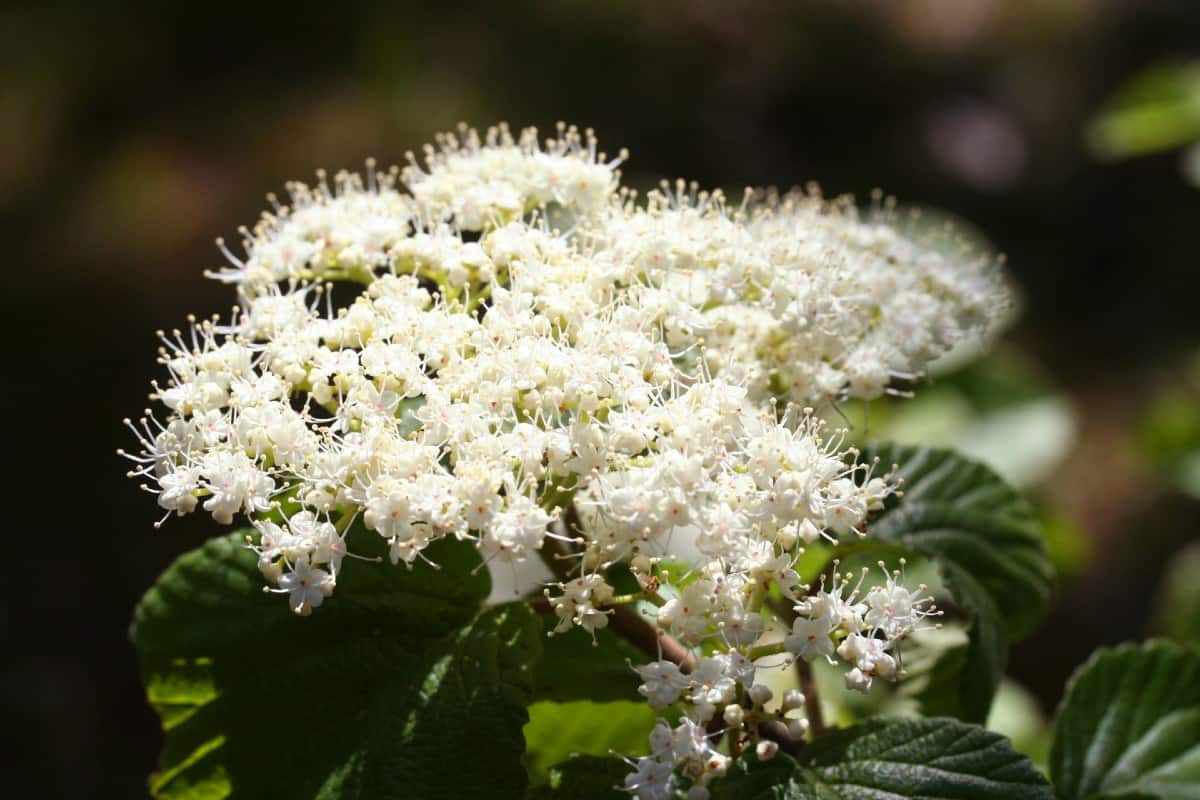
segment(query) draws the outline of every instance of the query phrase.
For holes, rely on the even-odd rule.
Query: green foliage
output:
[[[1156,395],[1139,427],[1139,443],[1141,452],[1156,470],[1160,478],[1191,497],[1200,499],[1200,359],[1193,357],[1181,366],[1182,380]]]
[[[1011,679],[1006,678],[1001,684],[985,727],[1010,739],[1015,750],[1028,756],[1040,771],[1047,772],[1048,757],[1052,739],[1052,729],[1048,717],[1042,712],[1038,699],[1029,691]]]
[[[1155,627],[1157,633],[1180,642],[1200,645],[1200,543],[1194,543],[1175,555],[1160,585],[1156,602]]]
[[[563,633],[543,638],[543,653],[535,668],[535,699],[563,702],[580,700],[603,701],[634,700],[645,704],[637,690],[640,680],[629,664],[645,661],[644,654],[605,628],[598,630],[594,639],[582,629],[572,629]],[[558,619],[552,615],[545,615],[542,619],[545,632],[552,631]]]
[[[875,720],[822,737],[803,749],[796,760],[780,753],[770,762],[760,763],[751,755],[741,758],[726,777],[713,785],[712,800],[836,800],[854,798],[937,798],[944,800],[1051,800],[1051,788],[1026,757],[1014,751],[1006,739],[979,727],[950,719],[939,718],[916,720]]]
[[[1112,159],[1143,155],[1172,149],[1200,140],[1200,63],[1156,66],[1135,76],[1121,87],[1092,122],[1087,131],[1088,144],[1099,158]]]
[[[644,753],[648,746],[648,738],[656,718],[655,713],[644,700],[637,701],[596,702],[582,701],[564,703],[548,702],[535,703],[529,707],[530,722],[525,726],[526,766],[535,781],[540,782],[552,774],[551,768],[574,755],[604,756],[611,752]]]
[[[1005,666],[1008,643],[1029,633],[1045,613],[1052,592],[1052,568],[1040,536],[1038,523],[1029,504],[987,467],[944,450],[881,444],[863,451],[863,459],[879,458],[882,468],[896,463],[904,481],[902,498],[890,498],[886,509],[871,523],[869,539],[840,546],[847,553],[869,551],[882,545],[924,556],[936,564],[955,600],[971,617],[969,642],[961,649],[948,652],[925,693],[920,697],[925,713],[949,714],[982,723]]]
[[[550,772],[549,784],[531,790],[527,800],[629,800],[630,795],[616,788],[623,785],[625,775],[630,771],[629,767],[618,758],[580,755],[554,766]]]
[[[253,553],[242,547],[244,533],[216,539],[177,560],[142,599],[132,628],[148,697],[161,714],[166,738],[161,770],[151,781],[152,794],[160,798],[289,797],[445,798],[455,796],[521,797],[527,780],[519,762],[525,746],[521,734],[532,689],[531,665],[540,650],[540,626],[526,606],[501,606],[479,613],[490,584],[473,545],[448,540],[436,543],[425,552],[441,569],[418,563],[412,570],[349,558],[343,566],[344,585],[312,618],[296,620],[280,597],[263,595]],[[379,538],[359,530],[350,532],[353,551],[372,556],[383,547]]]
[[[132,630],[149,699],[161,715],[168,742],[150,790],[157,798],[216,799],[281,794],[298,798],[456,798],[462,796],[564,800],[629,796],[617,790],[630,768],[610,753],[643,753],[656,714],[639,698],[629,663],[644,656],[610,631],[599,631],[595,641],[578,630],[547,639],[553,616],[537,620],[523,603],[481,609],[491,584],[469,542],[439,541],[426,551],[439,569],[418,562],[411,571],[386,563],[383,541],[357,527],[349,533],[353,551],[379,560],[347,559],[337,592],[307,620],[295,619],[281,597],[264,595],[255,555],[244,547],[245,533],[223,537],[179,559],[144,597]],[[925,710],[983,721],[1000,678],[1009,642],[1034,627],[1050,601],[1050,568],[1032,510],[992,470],[946,451],[892,445],[866,450],[863,457],[899,464],[905,490],[872,521],[870,538],[823,550],[805,570],[817,574],[828,557],[867,560],[897,551],[915,556],[914,570],[935,570],[970,624],[965,644],[951,644],[932,663],[919,696]],[[870,796],[905,798],[1049,800],[1051,791],[1030,761],[999,735],[951,718],[876,719],[810,741],[795,759],[782,754],[766,764],[746,756],[712,787],[714,798],[792,798],[800,800]],[[1177,696],[1168,710],[1169,734],[1193,733],[1200,709],[1178,711]],[[1166,753],[1170,781],[1200,765],[1160,744],[1152,753]],[[1059,733],[1087,726],[1066,709]],[[1144,751],[1121,763],[1147,763]],[[1200,666],[1175,682],[1200,678]],[[1078,678],[1072,692],[1084,692],[1088,681]],[[1056,739],[1056,764],[1065,751]]]
[[[966,352],[954,351],[930,369],[940,374],[914,398],[901,401],[884,397],[865,406],[850,406],[847,410],[861,432],[859,446],[880,441],[950,448],[966,457],[984,462],[1015,487],[1024,489],[1040,485],[1066,456],[1075,439],[1076,421],[1071,402],[1039,369],[1016,352],[1003,349],[982,357],[964,345]],[[856,411],[863,408],[865,416],[857,418]]]
[[[1050,761],[1051,774],[1059,800],[1138,798],[1177,800],[1200,797],[1200,653],[1163,642],[1153,642],[1143,645],[1126,645],[1097,653],[1072,677],[1058,714]]]

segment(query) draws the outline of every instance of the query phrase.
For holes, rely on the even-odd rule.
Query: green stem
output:
[[[782,653],[787,651],[783,641],[774,643],[761,645],[753,647],[748,651],[747,658],[751,661],[755,661],[761,658]]]
[[[339,535],[344,534],[353,521],[357,516],[358,508],[353,506],[352,510],[345,511],[335,524],[335,529]]]

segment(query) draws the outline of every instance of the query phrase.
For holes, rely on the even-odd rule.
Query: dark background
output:
[[[1200,344],[1195,275],[1200,191],[1184,182],[1174,153],[1104,164],[1084,147],[1083,126],[1118,84],[1144,66],[1200,55],[1200,3],[1085,0],[863,0],[859,2],[739,2],[728,0],[507,0],[501,3],[354,8],[350,5],[186,4],[52,3],[0,11],[0,246],[6,257],[4,303],[9,558],[4,559],[3,749],[8,789],[28,781],[42,797],[141,797],[160,744],[155,717],[143,701],[126,629],[133,604],[162,568],[213,530],[199,515],[153,531],[156,507],[129,482],[113,449],[130,444],[120,418],[138,415],[155,372],[153,330],[230,307],[233,293],[200,275],[221,262],[211,241],[255,220],[265,193],[321,167],[356,167],[370,154],[390,164],[462,119],[483,126],[502,119],[549,130],[558,118],[594,127],[609,152],[629,146],[628,180],[638,186],[681,174],[713,187],[820,181],[827,191],[865,194],[875,187],[969,218],[1005,252],[1025,299],[1024,317],[1008,335],[1075,402],[1080,433],[1076,447],[1043,491],[1085,531],[1094,557],[1085,571],[1063,582],[1056,612],[1040,635],[1016,648],[1012,671],[1052,711],[1066,676],[1096,645],[1144,636],[1155,582],[1169,555],[1198,531],[1198,505],[1158,483],[1129,438],[1153,393],[1177,380],[1182,360]]]

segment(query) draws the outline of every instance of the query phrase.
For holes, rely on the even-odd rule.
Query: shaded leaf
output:
[[[927,699],[930,709],[982,723],[1003,672],[1009,642],[1028,634],[1046,613],[1052,590],[1052,567],[1040,536],[1038,523],[1031,506],[988,467],[945,450],[893,445],[880,445],[864,449],[863,459],[879,458],[882,467],[898,464],[904,495],[890,498],[884,511],[869,524],[868,539],[839,547],[848,552],[885,544],[931,559],[938,566],[953,597],[971,616],[970,639],[962,652],[949,656],[960,664],[952,691],[943,684],[931,685]]]
[[[608,701],[613,700],[634,700],[644,704],[644,700],[636,690],[641,681],[630,665],[644,663],[647,659],[641,651],[606,629],[596,630],[595,645],[591,635],[581,629],[573,629],[543,638],[542,656],[535,668],[535,699],[565,702],[576,700]],[[547,614],[543,619],[544,631],[551,632],[558,618]]]
[[[136,613],[132,634],[140,657],[147,696],[161,714],[166,735],[161,771],[151,779],[152,794],[169,798],[259,797],[277,793],[290,797],[430,798],[484,793],[490,797],[520,797],[524,790],[522,727],[532,686],[530,663],[538,655],[540,625],[525,606],[503,606],[478,614],[489,583],[472,545],[444,540],[425,551],[442,569],[420,564],[413,568],[347,559],[335,594],[309,618],[295,618],[281,597],[264,595],[254,553],[243,548],[241,533],[214,540],[177,560],[145,596]],[[357,529],[350,536],[351,551],[368,555],[383,545],[379,537]],[[447,755],[476,749],[479,741],[489,742],[483,753],[445,769]]]
[[[1157,633],[1179,642],[1200,645],[1200,543],[1195,543],[1172,556],[1168,570],[1161,580],[1156,599],[1155,628]]]
[[[616,757],[576,756],[550,769],[550,784],[532,789],[528,796],[529,800],[629,800],[630,795],[616,788],[623,785],[625,775],[631,771],[629,766]]]

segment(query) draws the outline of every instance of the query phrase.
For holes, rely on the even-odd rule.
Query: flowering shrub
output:
[[[903,796],[1024,797],[1049,797],[1044,779],[997,736],[948,717],[981,723],[1002,672],[1007,642],[1030,631],[1049,601],[1050,570],[1029,508],[989,470],[943,451],[881,446],[857,450],[824,413],[843,401],[909,393],[930,362],[964,339],[981,337],[1008,302],[996,261],[953,241],[906,234],[907,221],[879,197],[869,211],[816,193],[749,190],[737,200],[681,182],[641,197],[620,185],[620,162],[599,152],[593,135],[562,126],[549,141],[502,127],[444,135],[405,169],[292,184],[235,249],[219,242],[228,264],[209,275],[236,288],[236,312],[160,335],[163,378],[150,397],[159,407],[134,424],[133,471],[167,518],[204,511],[223,526],[242,516],[249,527],[182,558],[144,599],[134,625],[149,697],[162,713],[168,748],[151,788],[160,797],[252,796],[282,789],[289,796],[524,797],[522,728],[530,702],[571,698],[626,701],[639,695],[658,717],[640,750],[568,761],[535,778],[531,796],[588,797],[624,792],[639,797],[833,797],[843,783]],[[813,665],[836,665],[847,693],[903,683],[924,649],[923,688],[908,694],[937,720],[880,721],[828,733]],[[944,596],[963,642],[936,651]],[[491,574],[514,585],[513,596],[484,608]],[[907,576],[913,558],[934,589]]]

